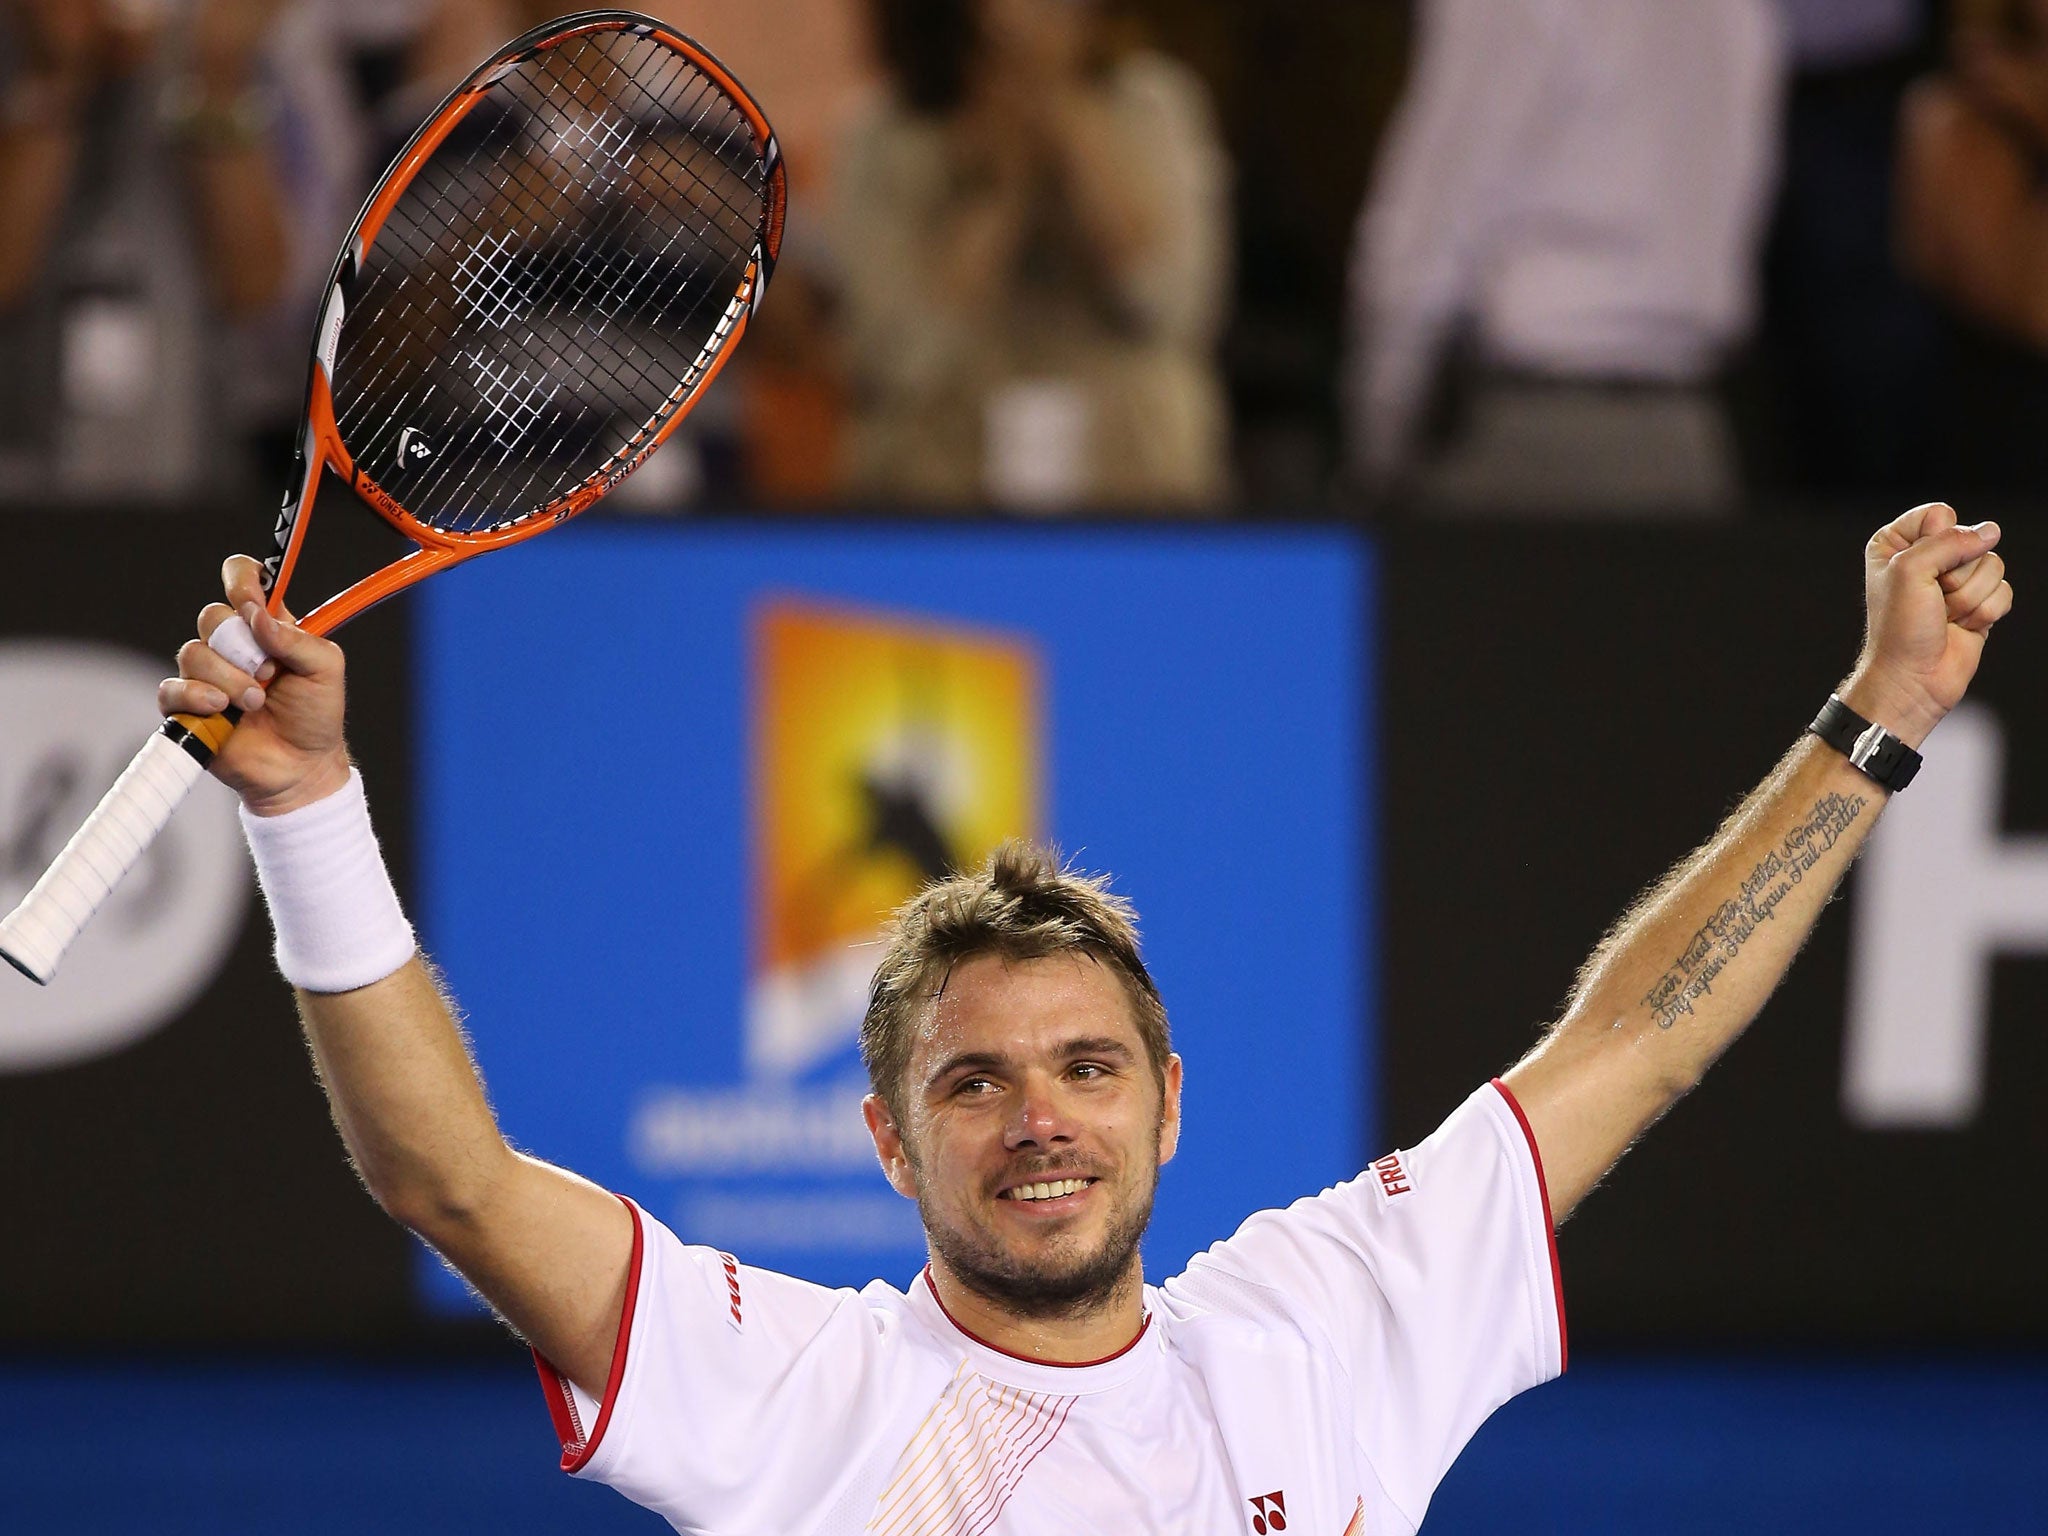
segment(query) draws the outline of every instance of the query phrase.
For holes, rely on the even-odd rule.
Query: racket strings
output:
[[[658,263],[667,258],[677,239],[686,239],[701,251],[709,252],[723,268],[736,257],[750,257],[756,229],[752,217],[721,196],[716,185],[699,176],[668,177],[686,201],[706,212],[699,195],[708,196],[724,210],[730,225],[722,242],[715,239],[716,230],[692,231],[686,221],[679,221],[663,249],[641,262],[614,263],[613,278],[594,303],[600,314],[615,315],[637,296],[640,285],[658,272]],[[693,143],[709,146],[721,162],[726,162],[734,138],[742,139],[751,153],[751,130],[742,116],[708,80],[699,80],[695,87],[696,107],[689,120]],[[710,144],[704,118],[717,109],[724,120],[724,134],[715,146]],[[674,302],[673,297],[661,303],[651,316],[657,336]],[[588,247],[578,247],[571,253],[574,266],[586,269],[592,264]],[[663,143],[651,145],[679,167],[683,162]],[[707,295],[699,293],[684,321],[686,328]],[[620,363],[628,365],[635,349],[629,341]],[[618,291],[622,281],[633,285],[625,294]]]
[[[686,398],[722,342],[757,248],[767,205],[767,159],[749,120],[715,80],[666,43],[620,31],[575,37],[514,66],[418,171],[377,234],[349,309],[333,379],[337,425],[358,466],[424,522],[452,533],[480,532],[539,514],[647,439]]]
[[[503,460],[530,430],[553,391],[544,381],[547,374],[587,368],[592,360],[587,355],[567,356],[555,349],[551,356],[523,358],[516,374],[508,363],[493,364],[479,353],[470,354],[478,370],[481,402],[493,409],[498,425],[491,435]],[[587,244],[572,247],[576,257],[571,270],[559,273],[550,285],[543,276],[540,292],[529,300],[528,309],[544,317],[559,302],[561,288],[576,277],[576,269],[591,270]],[[540,201],[540,218],[560,217],[564,186],[535,186],[530,170],[521,173],[528,199]],[[599,296],[595,306],[609,317],[617,312],[624,294],[618,292],[618,279],[635,280],[630,265],[620,273],[617,262],[610,294]],[[614,180],[613,167],[597,162],[587,151],[573,156],[585,178],[593,181]],[[492,286],[508,298],[519,286],[532,287],[535,279],[529,273],[520,286],[507,281]],[[606,146],[614,152],[627,141],[615,123]],[[571,140],[557,144],[557,151],[578,148]],[[487,322],[503,318],[485,311],[477,317]],[[601,88],[611,82],[596,81]]]
[[[717,185],[693,174],[663,178],[686,200],[703,212],[702,197],[708,196],[726,212],[730,225],[721,241],[716,230],[693,231],[686,221],[679,220],[655,260],[667,254],[677,239],[685,239],[721,263],[750,254],[758,216],[758,199],[753,209],[741,210],[720,194]],[[751,131],[744,118],[709,80],[698,75],[692,93],[695,102],[686,101],[677,115],[686,115],[692,143],[709,147],[723,163],[735,138],[741,139],[751,152]],[[609,291],[599,297],[596,307],[601,311],[619,308],[621,297],[615,290],[624,273],[616,275]],[[724,120],[724,132],[716,145],[710,145],[705,118],[716,109]],[[602,92],[612,82],[593,80],[575,59],[564,61],[583,84]],[[590,246],[581,243],[570,250],[573,265],[588,268]],[[684,169],[682,160],[657,141],[651,147],[661,151],[673,164]],[[685,64],[678,56],[666,73],[681,76]],[[671,305],[664,303],[654,318],[664,318]],[[643,263],[641,272],[631,274],[635,280],[645,275],[649,264]],[[616,74],[616,66],[607,60],[608,73]],[[601,174],[607,167],[587,166]]]

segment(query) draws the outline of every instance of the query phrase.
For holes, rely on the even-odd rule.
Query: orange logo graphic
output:
[[[1032,639],[920,618],[783,597],[759,607],[753,622],[752,921],[746,1052],[752,1074],[790,1076],[845,1049],[856,1035],[877,953],[874,943],[888,912],[933,877],[979,863],[1005,837],[1041,835],[1043,805],[1041,665]]]

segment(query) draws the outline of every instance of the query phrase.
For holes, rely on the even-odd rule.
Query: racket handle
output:
[[[0,956],[40,984],[51,980],[63,955],[116,885],[142,858],[175,809],[206,770],[201,762],[163,732],[152,735],[92,814],[13,912],[0,921]]]
[[[90,816],[12,913],[0,921],[0,957],[40,984],[48,984],[68,948],[117,885],[145,854],[234,728],[226,717],[176,716],[151,736]],[[208,644],[236,665],[252,673],[264,656],[245,622],[236,615],[218,627]]]

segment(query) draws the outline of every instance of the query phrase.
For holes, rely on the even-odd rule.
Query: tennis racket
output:
[[[619,484],[677,426],[732,353],[759,303],[779,250],[785,211],[785,172],[766,116],[730,73],[696,43],[635,12],[606,10],[563,16],[518,38],[480,66],[417,131],[371,192],[341,250],[318,322],[296,464],[264,567],[269,610],[281,611],[325,471],[331,471],[417,547],[313,607],[300,624],[324,635],[379,601],[464,559],[532,537],[585,510]],[[48,983],[68,946],[155,837],[235,728],[229,715],[169,717],[0,929],[0,955],[36,981]],[[239,616],[219,625],[208,644],[246,672],[266,658]]]

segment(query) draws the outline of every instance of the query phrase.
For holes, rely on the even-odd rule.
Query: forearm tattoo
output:
[[[1670,1029],[1681,1016],[1692,1016],[1697,999],[1711,994],[1713,982],[1758,928],[1773,918],[1778,905],[1834,845],[1868,805],[1867,796],[1832,793],[1825,794],[1781,843],[1751,870],[1734,898],[1724,902],[1688,942],[1676,961],[1643,999],[1661,1029]]]

